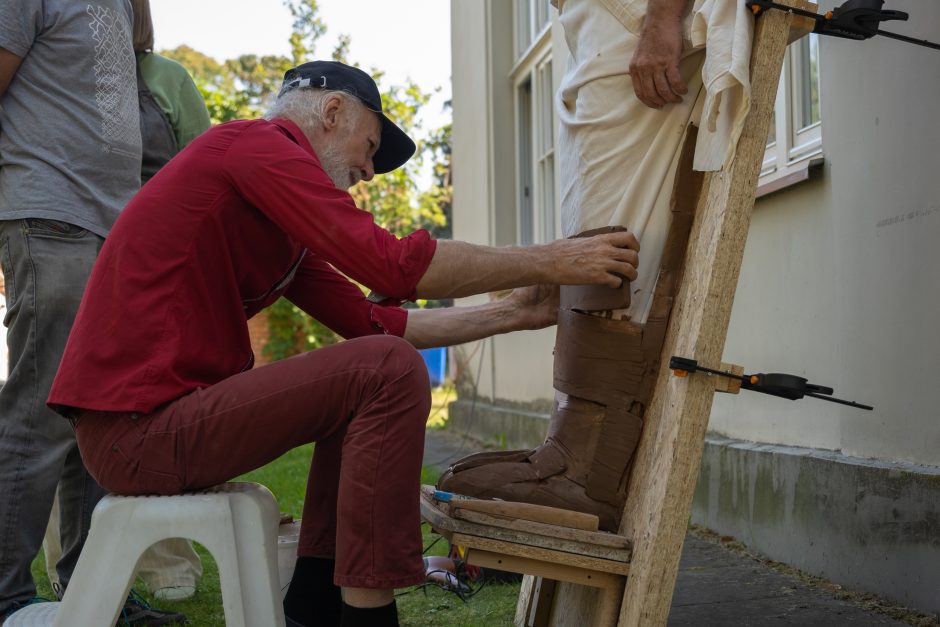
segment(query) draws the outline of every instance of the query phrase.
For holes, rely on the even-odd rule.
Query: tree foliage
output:
[[[386,114],[418,143],[417,154],[403,167],[356,186],[349,191],[359,207],[371,212],[378,223],[400,237],[420,228],[427,228],[435,238],[450,237],[451,196],[450,173],[450,125],[427,132],[420,125],[420,113],[433,96],[409,80],[405,85],[384,86],[382,72],[372,67],[371,74],[379,86]],[[185,45],[159,53],[176,60],[189,70],[206,101],[212,121],[217,124],[236,119],[260,117],[276,96],[284,73],[288,68],[316,58],[317,45],[328,29],[320,14],[317,0],[283,0],[293,17],[292,32],[288,41],[290,56],[248,54],[220,62]],[[330,331],[282,298],[268,310],[269,338],[263,352],[271,359],[278,359],[335,342],[339,339]],[[348,64],[352,40],[348,35],[339,35],[330,57]],[[431,167],[431,185],[421,185],[420,178],[426,163]]]

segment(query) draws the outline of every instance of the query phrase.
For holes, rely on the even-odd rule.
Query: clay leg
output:
[[[671,221],[653,301],[645,324],[595,314],[629,306],[629,290],[607,290],[563,287],[555,349],[554,384],[556,391],[550,426],[545,442],[534,450],[475,454],[456,463],[443,474],[437,486],[444,490],[473,496],[534,503],[598,514],[602,530],[617,531],[626,495],[627,473],[642,430],[642,420],[658,370],[666,326],[681,268],[702,175],[691,172],[695,135],[693,127],[685,144],[673,196]]]

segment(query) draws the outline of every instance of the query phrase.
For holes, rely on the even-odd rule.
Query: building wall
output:
[[[940,97],[940,52],[878,37],[863,43],[832,39],[821,40],[821,95],[825,165],[818,180],[771,196],[756,204],[725,351],[725,360],[755,369],[796,373],[835,388],[837,395],[875,406],[872,413],[815,401],[786,402],[746,395],[716,399],[710,427],[719,433],[742,439],[840,450],[847,455],[940,465],[940,429],[933,361],[940,347],[940,335],[935,330],[940,304],[940,249],[935,245],[940,235],[940,127],[934,117]],[[918,38],[935,37],[940,19],[938,3],[896,2],[890,8],[910,11],[912,22],[892,28]]]
[[[883,37],[861,42],[825,38],[820,41],[823,163],[808,180],[759,199],[755,205],[723,359],[746,367],[749,372],[788,372],[834,388],[836,396],[875,406],[872,413],[812,399],[789,401],[752,393],[716,396],[692,520],[740,538],[757,550],[849,586],[877,592],[927,611],[936,611],[940,534],[940,505],[935,487],[940,461],[940,435],[935,358],[940,350],[940,334],[934,330],[940,307],[940,175],[940,126],[934,119],[940,97],[940,53]],[[499,33],[511,19],[510,3],[493,0],[471,3],[452,0],[454,63],[455,238],[483,243],[510,244],[516,192],[504,177],[515,168],[511,106],[506,58],[513,56]],[[518,448],[539,443],[551,400],[551,331],[500,337],[469,347],[468,380],[450,414],[455,426]],[[937,39],[940,3],[893,0],[891,9],[910,12],[911,21],[886,24],[886,29],[925,39]],[[557,23],[552,33],[554,71],[563,73],[566,54]]]

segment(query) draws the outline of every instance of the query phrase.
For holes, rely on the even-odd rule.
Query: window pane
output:
[[[554,167],[554,155],[550,154],[542,161],[541,168],[542,206],[542,242],[549,242],[555,239],[555,190]]]
[[[548,24],[550,20],[550,0],[534,0],[534,11],[536,19],[535,22],[535,34],[540,33]]]
[[[801,107],[800,130],[810,126],[820,121],[819,102],[819,71],[818,36],[814,33],[800,40],[800,55]]]
[[[531,29],[531,0],[516,0],[516,10],[515,14],[516,24],[516,58],[521,57],[531,44],[532,40]]]
[[[772,145],[776,142],[776,119],[777,113],[775,109],[772,113],[769,129],[767,144],[768,147]]]
[[[549,59],[539,67],[537,74],[538,90],[539,130],[539,142],[538,151],[540,157],[554,147],[553,110],[553,94],[554,90],[552,78],[552,63]]]
[[[533,169],[532,143],[533,139],[532,124],[532,89],[531,80],[527,80],[517,88],[517,135],[519,202],[519,228],[518,239],[519,243],[524,245],[534,243],[533,191],[532,187]]]
[[[551,20],[550,5],[550,0],[515,0],[516,10],[515,14],[516,24],[516,58],[519,59],[533,43],[537,35],[547,27]]]

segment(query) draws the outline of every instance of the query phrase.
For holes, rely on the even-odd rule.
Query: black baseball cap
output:
[[[413,156],[416,150],[416,144],[400,128],[384,115],[379,90],[373,79],[365,71],[334,61],[313,61],[296,66],[285,73],[279,97],[290,90],[301,88],[318,88],[346,92],[358,98],[364,106],[378,115],[381,122],[381,139],[379,148],[373,158],[374,172],[378,174],[389,172],[401,166]]]

